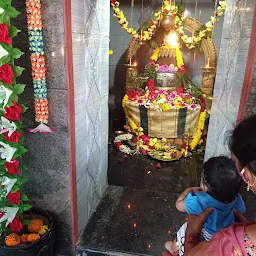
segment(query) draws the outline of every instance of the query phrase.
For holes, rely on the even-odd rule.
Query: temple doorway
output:
[[[111,15],[110,36],[110,49],[114,53],[110,55],[109,108],[109,149],[108,188],[98,208],[86,228],[80,244],[81,252],[100,253],[106,255],[160,255],[164,248],[164,242],[174,238],[179,227],[184,221],[185,216],[176,210],[175,202],[180,193],[190,186],[199,186],[201,178],[201,169],[203,161],[214,154],[228,154],[228,150],[220,147],[214,152],[208,153],[213,146],[212,140],[220,141],[217,134],[212,131],[217,127],[216,108],[223,94],[220,84],[223,72],[218,70],[220,62],[222,70],[227,57],[231,59],[231,51],[224,49],[225,37],[221,34],[232,30],[234,26],[222,28],[225,24],[223,17],[226,1],[189,0],[179,1],[162,1],[158,0],[138,1],[125,0],[119,3],[112,1],[115,16]],[[235,114],[226,127],[219,132],[222,145],[225,137],[224,131],[232,127],[236,120]],[[158,9],[164,10],[156,25],[151,17],[158,17]],[[175,19],[181,12],[183,16],[182,21]],[[212,102],[215,112],[211,123]],[[230,18],[225,16],[227,24]],[[126,27],[127,19],[130,23]],[[134,31],[128,29],[134,27]]]

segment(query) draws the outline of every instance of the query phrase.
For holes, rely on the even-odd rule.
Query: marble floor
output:
[[[164,242],[175,237],[176,232],[184,220],[185,216],[177,211],[175,207],[175,202],[179,194],[186,188],[190,186],[197,186],[200,182],[200,169],[203,159],[203,155],[199,154],[195,155],[190,159],[182,159],[176,162],[166,163],[161,162],[161,168],[157,169],[156,166],[159,162],[146,156],[139,155],[135,156],[125,156],[111,147],[109,150],[109,186],[97,210],[91,219],[81,238],[81,241],[78,247],[78,255],[160,255],[164,249]]]

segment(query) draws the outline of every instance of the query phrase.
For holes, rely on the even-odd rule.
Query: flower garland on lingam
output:
[[[35,119],[36,122],[40,123],[39,126],[34,129],[27,129],[31,132],[36,132],[51,133],[55,131],[47,126],[49,116],[48,103],[47,93],[46,74],[46,69],[44,51],[44,46],[42,28],[43,28],[41,12],[41,5],[40,0],[27,0],[26,3],[28,30],[30,48],[31,55],[32,75],[34,87],[35,111],[36,116]]]
[[[197,92],[186,92],[183,85],[180,85],[176,91],[160,90],[155,90],[155,75],[157,71],[169,73],[173,73],[178,72],[180,80],[179,84],[186,74],[186,70],[181,52],[179,46],[174,49],[175,50],[177,66],[171,65],[161,65],[156,64],[160,50],[159,48],[155,49],[149,64],[145,67],[145,72],[148,77],[147,85],[145,89],[139,88],[130,90],[124,97],[122,102],[122,106],[124,110],[128,125],[124,127],[129,131],[135,135],[133,137],[130,133],[117,136],[114,141],[115,147],[123,153],[132,155],[139,152],[145,155],[146,154],[151,151],[165,151],[167,155],[163,155],[163,160],[175,160],[178,156],[180,157],[185,151],[185,144],[181,147],[177,145],[173,145],[172,141],[165,138],[161,139],[154,138],[150,138],[143,133],[143,128],[137,126],[136,122],[131,117],[127,108],[126,104],[128,100],[135,102],[139,106],[143,106],[147,108],[155,109],[155,111],[161,111],[165,112],[174,109],[178,110],[184,108],[195,112],[197,109],[201,109],[196,133],[189,146],[189,150],[195,150],[197,146],[203,142],[201,138],[204,130],[207,114],[204,99],[199,89],[195,89]],[[126,140],[126,144],[122,143]]]
[[[10,18],[16,18],[19,13],[16,9],[11,6],[11,1],[0,1],[0,245],[3,245],[5,239],[7,246],[14,246],[12,237],[17,237],[17,233],[22,232],[24,226],[30,224],[23,218],[23,213],[32,207],[27,203],[28,197],[23,193],[22,184],[27,180],[21,175],[23,168],[19,158],[27,151],[23,146],[23,127],[20,119],[22,114],[26,109],[25,105],[19,104],[18,97],[24,91],[25,85],[17,83],[17,78],[20,77],[24,69],[15,64],[15,60],[20,58],[23,53],[19,49],[12,47],[12,41],[19,31],[16,27],[12,26],[10,22]],[[33,235],[31,241],[37,239]]]
[[[175,4],[175,1],[168,0],[163,2],[163,5],[160,11],[157,11],[154,16],[147,24],[142,26],[139,34],[134,28],[128,28],[128,22],[123,12],[120,8],[120,3],[115,0],[110,1],[114,12],[114,16],[117,18],[120,25],[123,29],[133,37],[137,39],[142,41],[146,41],[150,40],[155,33],[158,25],[163,16],[167,14],[174,16],[174,25],[177,32],[180,36],[185,45],[190,49],[195,49],[203,39],[212,37],[212,32],[215,24],[223,14],[226,8],[226,0],[219,0],[213,16],[210,17],[210,20],[191,36],[186,35],[184,31],[183,23],[184,19],[184,6],[179,4]]]

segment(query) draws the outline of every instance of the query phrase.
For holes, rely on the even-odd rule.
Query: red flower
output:
[[[4,215],[4,213],[2,212],[0,212],[0,220]]]
[[[179,94],[184,93],[184,86],[179,86],[177,89],[177,91]]]
[[[12,83],[12,80],[14,76],[14,74],[12,69],[10,65],[8,64],[3,64],[0,68],[0,80],[5,83],[9,85],[13,84]]]
[[[149,66],[152,66],[150,67],[155,66],[156,61],[154,60],[150,60]]]
[[[149,90],[149,91],[153,91],[154,89],[154,83],[155,85],[154,80],[148,80],[147,82],[147,86]]]
[[[20,115],[22,111],[22,108],[18,105],[17,104],[17,103],[13,101],[13,106],[9,107],[6,107],[5,110],[6,111],[4,115],[4,117],[10,120],[20,120]]]
[[[137,99],[138,97],[138,92],[134,89],[131,90],[127,93],[128,97],[128,99],[133,101]]]
[[[161,164],[159,163],[157,164],[156,165],[156,169],[160,169],[161,168]]]
[[[5,166],[7,170],[10,175],[20,175],[20,171],[18,170],[19,162],[16,158],[15,160],[8,162],[5,163]]]
[[[0,24],[0,42],[10,45],[11,43],[11,39],[8,33],[8,28],[6,24]]]
[[[145,149],[141,149],[141,154],[145,156],[146,154],[147,156],[147,151]]]
[[[143,141],[144,146],[145,145],[148,145],[150,141],[149,137],[146,135],[142,135],[141,137]]]
[[[7,196],[7,198],[11,204],[18,204],[19,206],[20,202],[20,191],[16,191],[15,193],[9,193]]]
[[[187,72],[187,68],[186,70],[185,66],[181,66],[179,69],[179,72],[183,74]]]
[[[204,98],[203,97],[200,99],[201,103],[201,109],[202,107],[201,111],[204,112],[206,108],[206,104]]]
[[[15,232],[20,232],[22,230],[23,226],[24,225],[20,222],[19,217],[20,216],[16,216],[13,221],[9,224],[9,226],[12,232],[17,233]]]
[[[121,145],[123,144],[121,142],[117,142],[114,144],[117,150],[119,150]]]
[[[138,137],[136,135],[133,139],[133,143],[137,144],[138,140]]]
[[[14,131],[10,137],[8,136],[8,132],[3,133],[4,136],[6,141],[18,143],[19,142],[19,138],[23,137],[22,136],[21,133],[17,132],[19,131]]]

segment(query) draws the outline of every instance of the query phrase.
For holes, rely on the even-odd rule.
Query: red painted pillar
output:
[[[66,68],[66,74],[68,94],[68,126],[69,148],[69,160],[70,182],[70,194],[72,225],[72,239],[74,247],[78,242],[78,226],[77,219],[78,221],[77,206],[77,199],[76,176],[76,155],[75,132],[75,113],[74,90],[74,80],[73,63],[72,40],[72,30],[71,7],[71,0],[63,0],[64,16],[64,34],[65,46]]]

